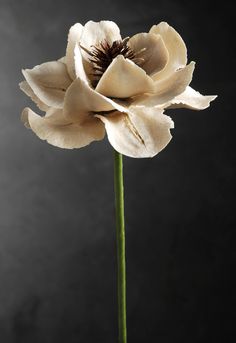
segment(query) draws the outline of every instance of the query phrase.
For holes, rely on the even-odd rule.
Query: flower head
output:
[[[133,157],[152,157],[162,150],[169,142],[171,138],[170,129],[174,127],[172,119],[164,114],[164,109],[171,107],[186,107],[199,110],[207,108],[215,96],[204,96],[189,87],[194,69],[194,62],[187,64],[187,52],[185,44],[179,34],[165,22],[153,26],[148,33],[139,33],[130,38],[122,38],[118,27],[113,21],[103,21],[97,22],[89,21],[83,26],[77,23],[69,31],[66,56],[57,61],[47,62],[30,69],[23,70],[24,80],[20,85],[21,89],[33,100],[42,111],[46,112],[45,116],[40,116],[27,107],[23,110],[22,119],[26,126],[32,129],[38,137],[53,145],[63,148],[79,148],[85,146],[94,141],[103,139],[106,131],[111,145],[119,152],[125,155]]]

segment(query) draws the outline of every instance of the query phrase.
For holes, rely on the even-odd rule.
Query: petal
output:
[[[32,69],[27,69],[22,71],[25,78],[28,83],[38,98],[48,106],[58,108],[62,108],[65,92],[68,87],[71,83],[71,80],[67,72],[65,64],[61,62],[55,61],[47,62],[37,66]]]
[[[130,107],[128,114],[119,112],[106,116],[99,115],[99,118],[104,122],[109,141],[115,150],[127,156],[137,158],[152,157],[162,150],[167,145],[171,139],[170,129],[173,128],[173,123],[170,117],[163,114],[163,110],[155,108]]]
[[[168,52],[162,39],[160,35],[149,33],[140,33],[135,35],[129,40],[128,44],[133,51],[137,53],[143,49],[146,49],[142,53],[138,54],[137,58],[144,58],[144,62],[141,67],[150,75],[159,71],[164,68],[168,60]]]
[[[167,78],[159,81],[155,83],[156,89],[156,93],[153,95],[145,95],[136,99],[133,103],[133,105],[140,105],[152,107],[153,106],[162,106],[171,100],[184,91],[191,81],[193,72],[196,64],[192,62],[184,68],[183,68],[175,72]]]
[[[66,93],[64,105],[64,113],[67,118],[71,118],[73,120],[81,123],[85,121],[89,117],[95,114],[92,112],[105,112],[112,111],[116,109],[122,112],[125,111],[124,107],[113,101],[98,93],[82,80],[78,78],[71,85],[68,89]]]
[[[74,50],[77,43],[79,44],[80,39],[83,31],[83,26],[79,23],[77,23],[71,27],[69,31],[68,37],[68,41],[67,46],[65,59],[66,61],[68,72],[71,78],[74,79],[75,79],[75,71],[74,54]]]
[[[46,117],[42,117],[38,115],[30,109],[26,107],[22,114],[22,120],[27,121],[29,126],[32,130],[40,139],[45,140],[50,144],[58,147],[63,148],[70,149],[83,147],[96,140],[100,140],[104,138],[104,127],[101,121],[97,118],[93,118],[82,125],[80,125],[77,123],[69,123],[61,120],[63,115],[61,110],[57,110],[54,114],[53,118],[50,116]],[[58,114],[59,121],[54,120]]]
[[[205,96],[196,91],[192,88],[188,86],[184,92],[176,97],[168,103],[166,105],[172,108],[188,108],[196,110],[201,110],[205,109],[210,106],[210,102],[214,100],[217,96]]]
[[[76,78],[80,78],[82,80],[87,83],[89,83],[89,81],[85,72],[84,66],[83,63],[82,55],[80,47],[76,43],[74,52],[75,66],[75,72]]]
[[[125,59],[123,55],[118,55],[112,62],[107,69],[101,78],[95,90],[100,93],[109,97],[122,98],[127,98],[135,95],[154,91],[154,83],[152,79],[148,76],[144,70],[139,67],[134,63],[128,59]]]
[[[48,106],[37,97],[30,86],[29,85],[27,81],[24,81],[19,84],[20,88],[26,95],[30,97],[32,101],[36,102],[35,103],[39,108],[39,109],[43,111],[47,111],[49,108],[49,106]]]
[[[101,21],[99,22],[89,21],[85,24],[84,28],[80,43],[83,47],[89,50],[90,50],[91,46],[95,46],[102,42],[103,42],[105,39],[107,43],[111,44],[115,41],[117,40],[121,40],[121,37],[119,28],[114,22],[110,21]],[[82,52],[82,53],[84,57],[88,60],[89,57],[85,51]]]
[[[66,57],[64,56],[59,59],[58,60],[58,61],[63,63],[66,64]]]
[[[170,26],[165,22],[161,22],[159,25],[155,25],[151,28],[150,33],[157,34],[161,36],[168,51],[169,55],[169,59],[164,69],[155,75],[155,79],[161,79],[169,76],[173,72],[180,68],[182,68],[186,65],[187,61],[187,50],[184,42],[180,35]]]

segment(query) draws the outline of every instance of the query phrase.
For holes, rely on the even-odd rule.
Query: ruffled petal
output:
[[[184,68],[177,71],[172,74],[167,78],[159,81],[155,83],[156,91],[154,95],[148,94],[138,97],[134,100],[133,105],[139,105],[151,107],[154,106],[161,106],[165,107],[164,104],[171,100],[183,92],[190,83],[192,79],[192,75],[196,64],[192,62]]]
[[[168,60],[168,52],[162,39],[160,35],[149,33],[139,33],[130,38],[128,44],[133,51],[137,54],[137,58],[142,58],[145,62],[141,65],[145,72],[150,75],[159,71],[164,68]],[[140,51],[145,50],[142,52]]]
[[[40,139],[45,140],[50,144],[58,147],[67,149],[80,148],[85,146],[89,144],[93,141],[100,140],[104,138],[104,132],[105,134],[104,126],[101,121],[97,118],[93,118],[89,120],[81,125],[77,123],[73,123],[69,122],[64,118],[63,122],[63,114],[61,110],[57,110],[52,114],[48,116],[42,117],[38,115],[30,109],[26,107],[22,114],[22,119],[26,125],[28,125],[32,130]]]
[[[217,96],[216,95],[212,96],[205,96],[196,91],[192,88],[188,86],[184,92],[177,96],[168,103],[167,103],[165,107],[176,108],[187,108],[195,110],[201,110],[205,109],[210,106],[210,102],[214,100]]]
[[[44,103],[49,107],[62,108],[66,89],[67,89],[72,82],[67,72],[66,66],[63,62],[53,61],[51,62],[47,62],[37,66],[32,69],[27,69],[22,71],[23,75],[37,97]]]
[[[154,91],[154,83],[152,79],[148,76],[144,70],[139,67],[134,63],[128,59],[125,59],[123,55],[118,55],[112,62],[107,69],[101,78],[95,90],[100,93],[109,97],[120,98],[127,98],[135,95]]]
[[[155,108],[151,108],[131,107],[127,113],[116,112],[107,116],[97,115],[104,122],[109,142],[111,143],[115,150],[127,156],[136,158],[153,157],[167,145],[171,139],[170,129],[174,127],[173,121],[167,116],[163,114],[163,110]]]
[[[28,96],[30,97],[33,102],[37,105],[39,109],[46,112],[49,108],[49,106],[48,106],[37,97],[30,86],[29,85],[27,81],[22,81],[19,85],[20,89]]]
[[[66,117],[78,122],[82,123],[90,117],[99,112],[107,112],[112,111],[116,109],[122,112],[126,110],[124,107],[116,102],[98,93],[82,80],[78,78],[71,85],[68,89],[66,93],[64,105],[64,113]]]
[[[69,31],[68,37],[68,41],[67,46],[65,59],[67,67],[68,72],[71,78],[74,79],[75,79],[76,75],[75,74],[75,68],[74,55],[74,51],[76,44],[79,44],[81,36],[83,31],[83,26],[79,23],[77,23],[71,27]]]
[[[95,46],[105,41],[110,44],[117,40],[121,40],[121,37],[119,28],[114,22],[110,21],[101,21],[99,22],[89,21],[85,24],[84,29],[81,38],[80,42],[83,47],[89,50],[91,49],[91,46]],[[83,56],[88,60],[89,58],[88,54],[84,51],[82,51]]]
[[[162,22],[157,25],[155,25],[150,29],[150,33],[157,34],[161,36],[168,51],[169,57],[168,61],[164,69],[153,76],[157,80],[159,80],[167,77],[176,70],[185,66],[187,62],[187,50],[184,42],[180,35],[170,26],[166,22]]]

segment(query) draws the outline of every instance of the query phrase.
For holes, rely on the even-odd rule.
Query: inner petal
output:
[[[148,33],[139,33],[130,38],[128,44],[130,47],[138,57],[143,59],[142,68],[150,75],[160,71],[164,68],[167,63],[168,59],[168,52],[162,39],[160,35],[156,34]]]
[[[122,55],[118,55],[112,62],[109,66],[106,71],[101,78],[96,88],[96,91],[104,95],[109,97],[120,98],[128,98],[132,96],[148,92],[154,92],[154,83],[152,79],[148,76],[144,70],[139,67],[129,59],[125,59]]]
[[[162,22],[157,25],[155,25],[150,29],[150,33],[159,35],[161,36],[168,51],[169,55],[168,63],[163,70],[157,73],[154,77],[157,81],[168,77],[172,73],[181,68],[185,66],[187,62],[187,50],[184,42],[180,35],[170,26],[166,22]]]
[[[90,50],[91,46],[95,46],[99,45],[99,43],[105,40],[106,41],[110,44],[117,40],[121,40],[121,37],[119,28],[114,22],[110,21],[102,21],[98,22],[90,21],[85,24],[82,36],[80,42],[81,45],[88,50]],[[85,51],[83,51],[83,56],[85,60],[89,60],[89,58],[88,53],[87,55]]]

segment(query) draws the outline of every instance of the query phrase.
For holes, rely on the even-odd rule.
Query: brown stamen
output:
[[[129,59],[139,66],[141,66],[144,62],[143,58],[139,57],[140,54],[145,51],[145,48],[135,53],[127,44],[129,40],[129,37],[127,37],[122,40],[117,40],[110,44],[107,40],[102,41],[99,45],[95,46],[91,46],[91,50],[89,50],[84,47],[80,45],[80,46],[89,56],[89,60],[92,64],[93,70],[92,76],[93,76],[92,84],[95,89],[99,81],[103,74],[115,58],[119,55],[123,55],[127,59]]]

